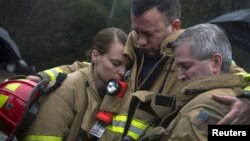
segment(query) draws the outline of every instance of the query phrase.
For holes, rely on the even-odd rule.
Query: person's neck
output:
[[[103,98],[106,93],[106,84],[103,83],[103,81],[99,81],[101,79],[97,79],[98,81],[95,81],[98,95],[102,98]]]
[[[106,86],[107,84],[99,77],[98,76],[98,75],[94,73],[94,80],[96,89],[99,96],[103,98],[106,93]]]

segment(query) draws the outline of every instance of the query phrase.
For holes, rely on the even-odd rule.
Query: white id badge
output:
[[[90,134],[99,138],[102,136],[106,129],[107,124],[99,120],[98,119],[90,131]]]

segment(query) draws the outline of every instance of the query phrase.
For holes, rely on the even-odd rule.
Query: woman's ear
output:
[[[214,54],[211,58],[211,62],[213,64],[211,64],[213,69],[213,73],[216,74],[220,73],[221,72],[222,62],[222,56],[218,53]]]
[[[98,51],[94,49],[93,51],[92,49],[91,58],[93,60],[91,60],[95,65],[98,61],[99,52]]]

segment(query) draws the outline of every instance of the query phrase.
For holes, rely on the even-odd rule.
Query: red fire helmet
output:
[[[0,83],[0,130],[10,137],[12,138],[15,134],[16,132],[22,125],[27,115],[35,100],[39,95],[39,90],[45,85],[41,82],[37,83],[30,80],[24,79],[11,79],[4,82]]]

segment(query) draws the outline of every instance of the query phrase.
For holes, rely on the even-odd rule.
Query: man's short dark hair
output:
[[[179,0],[133,0],[132,2],[132,6],[131,13],[136,16],[140,16],[141,15],[146,11],[154,7],[158,7],[156,8],[160,11],[159,12],[165,13],[166,17],[169,21],[176,19],[180,19],[181,15],[181,8]]]

